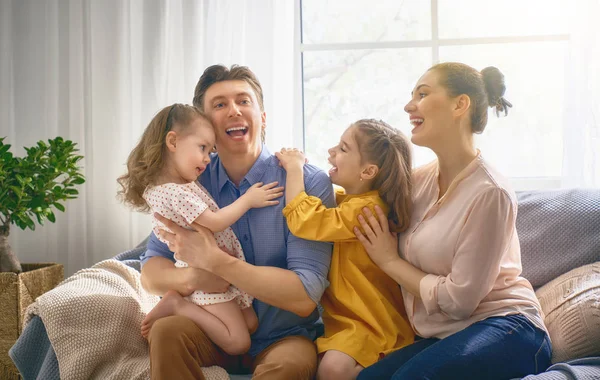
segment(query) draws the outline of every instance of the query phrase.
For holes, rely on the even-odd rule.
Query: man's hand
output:
[[[183,271],[185,280],[184,281],[186,287],[185,292],[181,292],[181,296],[187,296],[193,293],[194,291],[199,290],[209,293],[223,293],[227,291],[230,284],[222,278],[204,270],[190,267],[184,269]]]
[[[141,270],[141,280],[143,288],[151,293],[162,296],[169,290],[175,290],[186,297],[197,289],[208,293],[221,293],[227,290],[229,286],[228,282],[222,278],[206,271],[200,269],[188,267],[184,268],[176,268],[173,262],[169,258],[158,256],[150,257]]]
[[[182,227],[157,213],[153,215],[168,228],[172,233],[160,229],[159,235],[168,242],[169,249],[175,253],[175,258],[187,263],[189,267],[205,270],[212,273],[214,267],[225,262],[230,256],[219,248],[216,243],[213,233],[208,229],[197,224],[192,224],[193,231]]]

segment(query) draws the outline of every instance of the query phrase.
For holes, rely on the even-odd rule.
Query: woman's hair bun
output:
[[[508,113],[508,108],[513,106],[512,104],[503,98],[506,88],[503,75],[498,68],[491,66],[483,69],[481,72],[484,83],[488,101],[490,107],[495,108],[497,116],[501,112]]]

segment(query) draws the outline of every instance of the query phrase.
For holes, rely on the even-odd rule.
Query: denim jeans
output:
[[[550,340],[545,332],[537,328],[522,314],[500,317],[492,317],[473,324],[465,329],[443,339],[432,338],[422,339],[389,355],[378,362],[360,372],[357,380],[377,379],[410,380],[457,379],[504,380],[523,377],[530,374],[535,374],[545,371],[550,364],[551,354]]]

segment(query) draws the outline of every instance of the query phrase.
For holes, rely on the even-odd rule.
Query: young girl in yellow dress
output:
[[[359,223],[358,217],[366,206],[372,210],[378,204],[395,223],[397,232],[405,230],[410,222],[411,188],[411,156],[409,143],[403,134],[382,121],[372,120],[359,120],[351,125],[343,134],[338,145],[329,149],[330,177],[334,184],[342,187],[343,191],[336,191],[337,208],[326,208],[319,198],[306,195],[304,191],[303,168],[305,158],[303,153],[295,149],[283,149],[276,155],[287,172],[286,189],[286,206],[283,211],[291,233],[301,238],[320,241],[333,241],[334,245],[331,266],[328,278],[330,283],[321,300],[325,333],[316,341],[320,362],[317,374],[318,379],[354,379],[363,368],[372,364],[387,354],[413,342],[414,334],[406,318],[400,287],[372,262],[353,230]]]

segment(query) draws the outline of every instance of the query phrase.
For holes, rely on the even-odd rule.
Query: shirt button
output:
[[[248,235],[244,235],[243,237],[244,241],[248,241]]]

